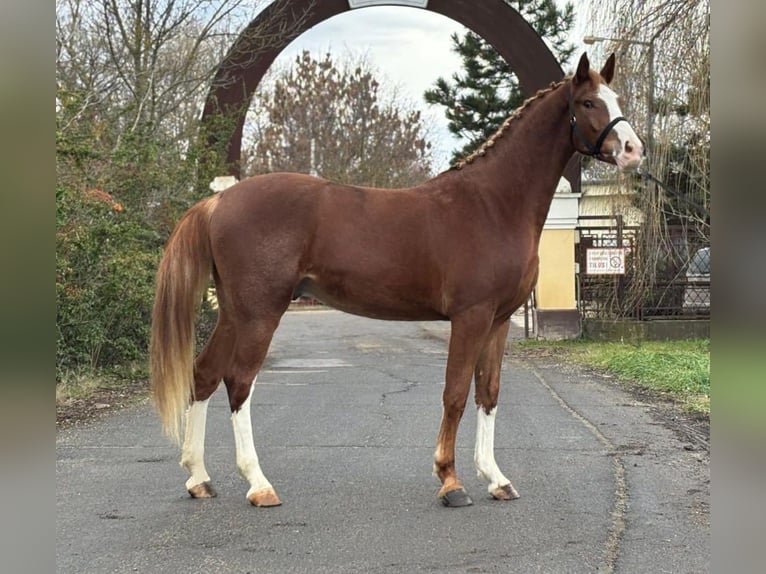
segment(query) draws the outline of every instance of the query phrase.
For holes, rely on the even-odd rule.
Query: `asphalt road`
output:
[[[87,425],[60,431],[57,437],[57,572],[324,573],[494,572],[533,573],[696,573],[709,571],[709,475],[707,450],[675,433],[654,416],[652,408],[590,373],[550,358],[506,358],[497,420],[496,459],[521,494],[519,501],[493,501],[473,469],[474,409],[469,405],[458,435],[457,470],[475,503],[469,508],[445,509],[436,497],[438,481],[432,474],[432,456],[441,413],[441,396],[446,358],[446,325],[373,321],[334,312],[289,312],[282,321],[252,401],[256,444],[262,467],[282,498],[283,506],[263,509],[251,507],[244,497],[247,487],[235,467],[233,436],[223,387],[213,397],[208,417],[206,463],[219,497],[195,501],[186,495],[178,449],[163,437],[150,403],[144,402]]]

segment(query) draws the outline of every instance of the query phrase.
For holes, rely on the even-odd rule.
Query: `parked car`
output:
[[[705,247],[696,251],[690,260],[686,270],[686,285],[684,291],[684,296],[683,307],[686,312],[709,312],[710,306],[710,247]]]

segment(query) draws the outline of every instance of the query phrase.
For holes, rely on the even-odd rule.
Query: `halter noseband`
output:
[[[570,83],[570,89],[568,101],[570,120],[570,124],[571,132],[577,135],[585,146],[589,156],[598,157],[603,155],[600,151],[602,145],[609,133],[617,123],[628,120],[621,116],[615,118],[607,124],[607,125],[601,132],[594,146],[590,141],[577,124],[575,115],[573,102],[574,96],[572,88]]]

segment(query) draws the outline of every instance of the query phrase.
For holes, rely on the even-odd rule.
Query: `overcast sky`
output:
[[[444,16],[422,9],[399,6],[375,6],[350,11],[326,20],[298,37],[280,55],[273,65],[288,63],[304,48],[315,54],[322,54],[328,51],[341,58],[347,55],[365,55],[370,64],[382,74],[381,79],[397,86],[401,94],[421,109],[432,125],[431,142],[434,146],[434,167],[437,172],[447,168],[452,150],[460,144],[447,130],[442,107],[428,106],[423,102],[423,94],[440,76],[449,77],[461,68],[459,59],[451,50],[450,36],[454,32],[462,33],[465,29],[461,24]],[[579,46],[582,26],[576,24],[572,40]]]

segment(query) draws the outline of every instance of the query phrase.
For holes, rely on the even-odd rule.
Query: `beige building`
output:
[[[633,204],[634,191],[630,191],[626,183],[619,180],[595,180],[582,182],[582,193],[572,193],[568,181],[562,178],[556,191],[541,237],[539,249],[540,270],[535,291],[535,307],[533,311],[534,335],[541,338],[556,339],[576,337],[581,333],[580,316],[577,306],[575,249],[579,239],[578,229],[583,222],[580,218],[589,215],[586,226],[614,226],[614,218],[590,219],[590,216],[605,216],[622,215],[624,226],[638,226],[642,220],[642,213]]]
[[[643,214],[633,203],[637,192],[630,189],[629,184],[619,180],[610,179],[608,180],[599,180],[583,181],[581,185],[582,191],[579,207],[579,216],[622,215],[624,226],[639,226],[643,220]],[[613,219],[588,221],[593,225],[609,225],[613,224]]]
[[[577,336],[580,331],[579,313],[576,306],[574,249],[578,219],[578,211],[581,194],[571,192],[571,187],[568,181],[562,177],[553,199],[540,240],[539,251],[540,264],[537,284],[535,288],[535,307],[533,311],[534,335],[544,338],[557,339]]]

